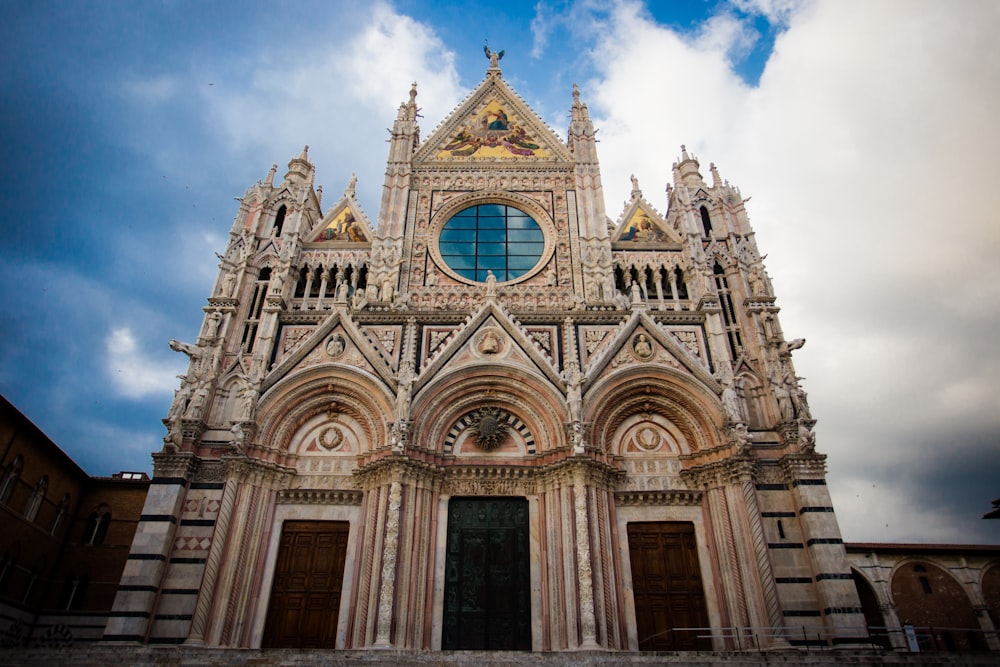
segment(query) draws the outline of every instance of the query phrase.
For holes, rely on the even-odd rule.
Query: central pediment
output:
[[[545,123],[503,80],[497,71],[491,71],[480,84],[430,136],[417,150],[414,156],[414,163],[441,163],[514,162],[520,164],[528,162],[541,162],[549,165],[572,163],[573,159],[568,148]]]

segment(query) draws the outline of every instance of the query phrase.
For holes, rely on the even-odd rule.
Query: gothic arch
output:
[[[411,443],[442,453],[449,434],[455,423],[471,411],[481,407],[497,407],[511,415],[524,426],[531,435],[537,453],[541,454],[564,445],[565,441],[561,435],[567,412],[565,400],[547,379],[521,368],[495,364],[484,364],[471,371],[467,366],[438,376],[418,393],[412,405],[411,414],[418,416],[413,429]]]
[[[716,395],[686,375],[673,369],[634,365],[624,370],[606,376],[588,390],[586,395],[584,420],[592,424],[591,445],[611,453],[619,454],[622,444],[615,441],[616,434],[621,435],[620,428],[636,415],[655,414],[669,422],[676,431],[672,436],[682,450],[678,453],[693,453],[718,446],[720,442],[718,426],[724,419],[724,412],[720,401]]]
[[[987,611],[995,627],[1000,628],[1000,561],[986,566],[983,570],[980,582],[980,590],[986,605]]]
[[[978,649],[980,627],[968,593],[959,581],[949,572],[947,567],[931,559],[908,558],[897,564],[893,569],[890,579],[891,593],[901,624],[916,626],[922,642],[926,641],[929,648],[952,651]],[[933,635],[925,634],[934,627]]]
[[[741,388],[746,407],[749,429],[764,429],[777,421],[776,415],[774,415],[769,402],[765,384],[762,378],[756,372],[745,369],[736,375],[741,381]]]
[[[721,267],[727,277],[733,274],[731,273],[738,269],[738,264],[731,255],[722,248],[714,244],[708,251],[707,260],[711,263],[711,267],[713,272],[716,265]]]
[[[890,650],[891,644],[888,635],[883,629],[888,625],[881,611],[884,601],[880,599],[878,591],[863,572],[856,568],[851,567],[852,578],[860,600],[862,609],[872,642]]]
[[[342,366],[320,365],[279,381],[264,394],[258,404],[257,415],[260,426],[258,443],[275,458],[277,463],[287,465],[293,463],[297,455],[289,450],[293,436],[304,425],[318,415],[332,410],[348,414],[357,422],[364,436],[363,451],[370,451],[387,445],[389,441],[388,427],[393,415],[393,402],[388,388],[370,375]]]
[[[242,368],[237,364],[234,371],[220,381],[218,390],[213,403],[209,423],[226,426],[234,419],[237,411],[240,391],[247,384],[242,372]]]

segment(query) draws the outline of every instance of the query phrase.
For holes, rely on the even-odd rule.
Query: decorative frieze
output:
[[[699,490],[653,491],[618,491],[614,495],[617,506],[683,506],[692,507],[701,505],[703,497],[703,492]]]
[[[360,505],[364,494],[360,491],[336,489],[284,489],[277,494],[277,503],[291,505]]]

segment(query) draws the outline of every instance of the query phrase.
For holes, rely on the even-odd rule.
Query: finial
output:
[[[344,192],[345,197],[355,197],[357,178],[353,172],[348,185]]]
[[[322,210],[321,207],[323,191],[323,185],[318,185],[316,191],[316,195],[317,203],[320,207],[320,210]]]
[[[642,197],[642,193],[639,187],[638,180],[634,174],[630,176],[632,187],[631,196],[633,200],[637,199]]]
[[[413,82],[411,86],[410,93],[409,91],[410,104],[415,104],[417,93],[417,83]]]
[[[305,145],[303,150],[300,156],[299,155],[299,159],[304,161],[308,161],[308,152],[309,146]]]
[[[710,172],[713,178],[713,186],[718,187],[722,185],[722,180],[720,176],[716,166],[714,163],[710,163]]]
[[[574,83],[573,86],[573,99],[574,105],[578,105],[580,102],[580,93],[578,84]]]
[[[682,144],[681,146],[682,154],[682,160],[687,160],[690,158],[689,157],[686,150],[686,145]]]
[[[277,163],[271,165],[271,167],[265,179],[264,183],[269,186],[273,186],[273,182],[277,169]]]

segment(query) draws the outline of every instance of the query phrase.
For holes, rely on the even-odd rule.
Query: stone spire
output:
[[[697,159],[689,155],[686,150],[686,146],[681,146],[682,153],[681,160],[673,164],[674,178],[676,185],[683,184],[690,188],[707,187],[699,171],[699,163]]]
[[[306,145],[301,153],[297,158],[293,158],[288,164],[288,171],[283,179],[289,183],[305,183],[311,185],[315,172],[315,168],[308,158],[308,145]]]

